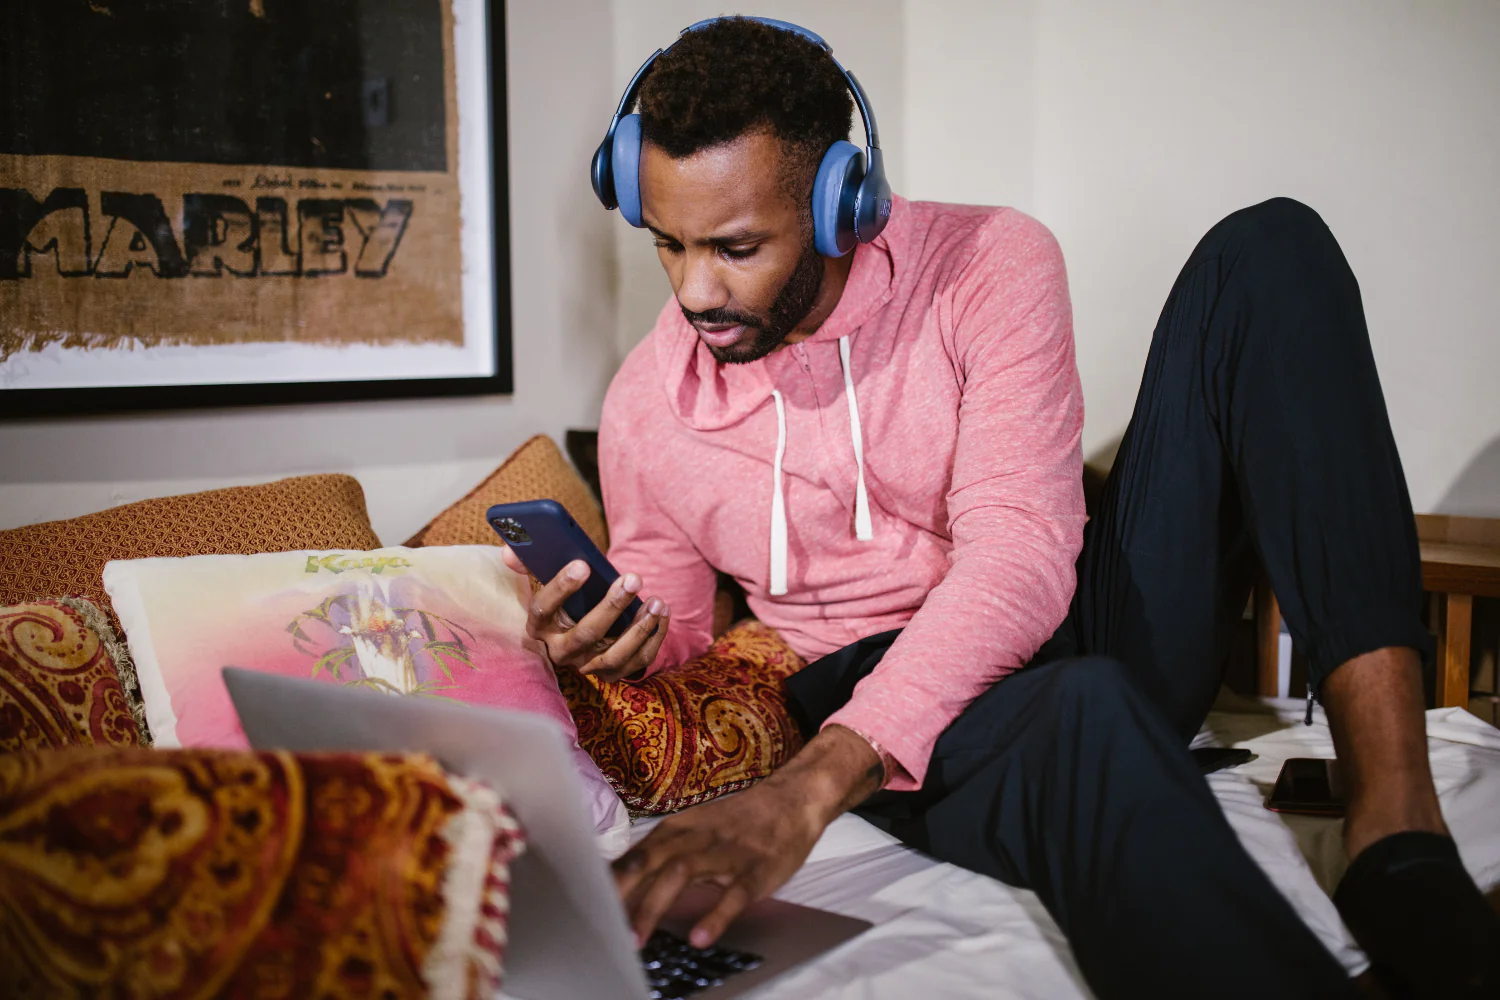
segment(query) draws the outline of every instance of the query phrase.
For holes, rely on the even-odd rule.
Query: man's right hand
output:
[[[642,581],[635,574],[625,573],[611,587],[605,599],[576,623],[563,608],[563,603],[586,583],[590,570],[586,562],[576,559],[534,593],[528,611],[527,632],[530,637],[543,642],[553,663],[574,668],[579,674],[596,676],[603,680],[618,681],[643,671],[653,663],[669,626],[669,607],[659,598],[646,599],[633,624],[616,639],[605,634],[639,593]],[[528,571],[508,546],[504,546],[502,560],[514,571],[527,576]]]

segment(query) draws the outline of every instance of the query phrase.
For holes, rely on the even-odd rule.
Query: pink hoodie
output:
[[[1016,210],[897,200],[889,226],[878,240],[858,248],[842,300],[815,336],[747,365],[719,365],[672,299],[617,373],[605,399],[600,438],[601,473],[615,565],[643,576],[645,593],[665,598],[672,610],[671,630],[652,670],[672,669],[708,648],[717,568],[735,577],[747,592],[750,608],[808,661],[884,629],[905,628],[882,662],[832,718],[882,745],[901,766],[887,787],[906,791],[920,786],[938,735],[983,690],[1026,663],[1063,620],[1072,596],[1084,521],[1080,442],[1083,416],[1063,258],[1044,226]]]

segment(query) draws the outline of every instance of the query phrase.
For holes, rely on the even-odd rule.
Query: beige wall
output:
[[[1300,198],[1320,212],[1341,242],[1359,280],[1390,413],[1416,509],[1500,516],[1500,320],[1493,293],[1500,260],[1500,7],[1490,0],[1266,0],[1249,4],[1172,0],[1127,4],[1098,0],[1051,0],[1037,4],[1034,209],[1059,237],[1069,263],[1087,411],[1086,448],[1101,448],[1121,433],[1129,414],[1152,326],[1172,280],[1200,233],[1229,210],[1279,194]]]
[[[1234,208],[1279,193],[1304,199],[1320,211],[1342,241],[1362,284],[1391,414],[1418,509],[1500,516],[1500,326],[1491,291],[1500,266],[1500,6],[1490,0],[1266,0],[1255,4],[1169,0],[1123,4],[1105,0],[767,0],[756,12],[795,20],[823,33],[871,91],[897,190],[912,197],[1015,204],[1056,231],[1069,261],[1088,414],[1086,447],[1104,449],[1124,429],[1156,313],[1179,266],[1202,230]],[[353,404],[0,424],[0,527],[77,514],[141,497],[316,471],[347,470],[362,479],[381,538],[396,543],[469,486],[529,434],[596,424],[604,386],[619,357],[643,335],[669,292],[646,236],[598,209],[587,187],[586,166],[624,82],[651,49],[669,42],[679,27],[722,9],[696,0],[558,0],[509,5],[511,172],[516,391],[512,398]]]

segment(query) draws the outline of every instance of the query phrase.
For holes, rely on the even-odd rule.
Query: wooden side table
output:
[[[1500,519],[1476,518],[1420,514],[1415,516],[1422,559],[1423,586],[1433,603],[1432,623],[1437,633],[1436,700],[1437,707],[1468,706],[1470,686],[1470,647],[1472,623],[1472,601],[1475,596],[1500,597]],[[1263,573],[1256,583],[1254,610],[1257,644],[1256,653],[1258,690],[1263,697],[1277,694],[1278,662],[1279,606]]]
[[[1417,527],[1423,562],[1423,586],[1434,602],[1432,619],[1437,635],[1436,703],[1439,707],[1468,706],[1470,690],[1470,650],[1472,619],[1472,601],[1475,596],[1500,597],[1500,519],[1454,517],[1439,515],[1416,515]]]

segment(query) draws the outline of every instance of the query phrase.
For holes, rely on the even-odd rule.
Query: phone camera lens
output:
[[[501,536],[509,543],[516,545],[530,544],[531,538],[528,532],[514,519],[507,517],[494,522],[495,527]]]

